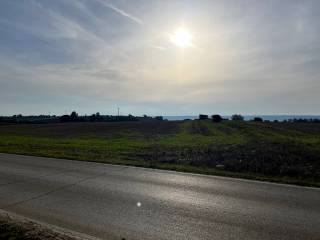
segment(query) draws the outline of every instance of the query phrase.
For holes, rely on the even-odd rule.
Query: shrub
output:
[[[211,117],[213,122],[220,122],[224,119],[219,115],[212,115]]]
[[[258,122],[263,122],[263,119],[260,117],[255,117],[253,120],[253,121]]]
[[[199,120],[204,120],[208,119],[208,115],[202,114],[199,115]]]
[[[233,115],[232,115],[231,119],[234,121],[243,121],[244,119],[245,118],[241,115],[239,114],[235,114]]]

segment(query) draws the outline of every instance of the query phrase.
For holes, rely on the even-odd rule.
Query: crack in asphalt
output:
[[[97,178],[106,174],[106,172],[104,172],[90,177],[79,180],[70,184],[65,185],[60,187],[38,195],[27,199],[10,204],[2,206],[0,208],[5,210],[25,203],[28,202],[32,201],[51,194],[62,190],[78,184],[92,179]]]
[[[14,184],[25,183],[30,183],[38,181],[40,179],[36,179],[32,180],[20,180],[9,182],[4,184],[0,184],[0,188],[10,185]],[[77,170],[65,170],[67,171],[56,172],[56,173],[40,175],[39,178],[48,177],[54,176],[66,173],[74,172]]]

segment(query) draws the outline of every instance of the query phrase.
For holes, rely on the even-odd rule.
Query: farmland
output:
[[[12,153],[90,161],[184,171],[189,172],[237,177],[313,186],[320,186],[320,123],[285,123],[230,121],[219,123],[214,123],[209,120],[195,121],[151,121],[99,123],[73,123],[0,125],[0,152]]]

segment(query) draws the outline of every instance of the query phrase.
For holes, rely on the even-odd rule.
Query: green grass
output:
[[[54,124],[4,125],[0,126],[0,152],[12,153],[61,158],[140,166],[206,174],[228,176],[312,186],[320,186],[320,124],[314,123],[271,123],[239,122],[229,121],[221,123],[213,123],[209,121],[164,122],[132,122],[110,123],[80,123]],[[217,165],[221,165],[218,170]]]

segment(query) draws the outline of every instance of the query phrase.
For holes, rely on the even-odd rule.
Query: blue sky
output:
[[[59,114],[68,113],[74,110],[82,114],[90,114],[98,111],[103,114],[114,114],[119,106],[123,114],[178,115],[205,113],[236,114],[320,114],[320,1],[304,0],[261,1],[259,0],[235,1],[148,0],[1,0],[0,8],[0,114]],[[181,25],[192,35],[192,46],[183,49],[170,41],[170,37]]]

